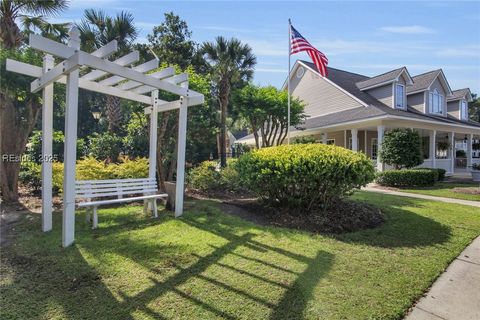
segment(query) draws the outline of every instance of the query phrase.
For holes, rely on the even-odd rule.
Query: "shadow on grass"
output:
[[[104,226],[94,231],[90,230],[90,225],[85,223],[82,212],[77,218],[77,244],[67,249],[59,247],[61,216],[56,213],[54,231],[48,234],[42,234],[37,223],[27,224],[22,228],[28,238],[19,239],[19,246],[2,253],[2,270],[8,270],[11,279],[2,283],[0,289],[8,298],[2,297],[2,318],[43,318],[47,317],[93,319],[131,319],[138,312],[155,319],[169,318],[158,299],[173,294],[195,305],[211,315],[227,319],[242,318],[242,314],[236,314],[231,308],[185,290],[184,285],[195,279],[226,292],[227,299],[240,298],[246,302],[262,305],[270,310],[270,319],[286,319],[301,318],[319,280],[328,273],[333,263],[334,255],[320,250],[307,256],[267,244],[255,239],[256,235],[240,224],[231,225],[217,213],[211,220],[204,214],[200,217],[193,214],[184,216],[179,222],[207,233],[212,233],[226,241],[220,245],[210,245],[212,252],[203,255],[191,254],[182,261],[177,254],[185,251],[182,246],[149,242],[142,238],[129,237],[138,230],[155,226],[171,218],[165,217],[158,220],[146,219],[133,219],[125,214],[115,218],[114,213],[103,215]],[[113,275],[97,270],[85,253],[92,257],[98,264],[111,263],[107,256],[113,254],[146,267],[154,274],[163,273],[158,267],[163,260],[167,267],[177,272],[165,274],[166,278],[161,280],[149,276],[149,287],[133,295],[122,292],[114,281],[126,281],[112,279]],[[213,276],[206,270],[213,266],[273,286],[281,294],[278,300],[260,296],[255,290],[251,291]],[[287,273],[294,278],[290,283],[279,282],[244,266],[225,263],[222,259],[228,255],[245,261],[249,259],[260,265],[266,273]],[[290,264],[281,265],[269,259],[270,254],[279,255],[292,260],[297,267],[301,265],[301,270],[293,268]],[[249,252],[237,252],[240,247]],[[254,252],[265,254],[257,256]],[[104,276],[110,278],[106,283]],[[113,290],[107,283],[114,285]]]
[[[360,193],[356,195],[357,199],[379,207],[385,215],[386,219],[384,224],[376,228],[333,236],[334,238],[344,242],[359,243],[368,245],[388,248],[403,247],[418,247],[429,246],[446,242],[451,236],[451,228],[435,220],[428,216],[420,215],[412,211],[411,208],[418,208],[434,217],[436,208],[426,208],[424,204],[427,200],[404,197],[398,197],[386,195],[375,194],[375,202],[370,198],[365,196],[365,193]]]

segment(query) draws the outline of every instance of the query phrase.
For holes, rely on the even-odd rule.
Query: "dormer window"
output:
[[[463,120],[468,120],[468,107],[467,102],[465,100],[461,100],[460,103],[460,119]]]
[[[405,89],[404,85],[400,84],[396,84],[395,97],[395,107],[398,108],[405,109]]]
[[[443,97],[436,88],[434,91],[429,93],[429,99],[430,113],[439,114],[443,114]]]

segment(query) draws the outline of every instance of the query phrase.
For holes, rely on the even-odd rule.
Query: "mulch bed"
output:
[[[454,187],[452,191],[456,193],[468,194],[473,195],[480,195],[480,188],[478,187]]]
[[[362,202],[347,200],[339,201],[330,209],[325,211],[319,210],[315,210],[307,214],[297,214],[281,208],[272,208],[264,205],[256,199],[235,199],[224,201],[221,205],[222,210],[227,213],[238,216],[246,220],[262,225],[268,225],[308,231],[316,233],[334,233],[336,234],[356,231],[364,229],[374,228],[382,224],[385,220],[384,216],[380,210],[375,207]]]

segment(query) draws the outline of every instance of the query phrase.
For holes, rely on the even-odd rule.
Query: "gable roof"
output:
[[[473,99],[469,88],[462,88],[464,89],[460,89],[452,91],[452,96],[448,97],[447,100],[448,101],[453,101],[463,99],[466,97],[469,102],[471,102]]]
[[[430,88],[434,81],[440,76],[445,85],[447,89],[447,96],[449,96],[452,92],[445,76],[442,69],[438,69],[436,70],[430,71],[419,75],[413,76],[413,85],[408,87],[407,88],[407,95],[424,91]]]
[[[361,90],[366,90],[364,89],[373,88],[382,85],[390,83],[398,79],[402,73],[406,73],[410,83],[412,82],[412,80],[406,68],[407,67],[402,67],[370,78],[369,79],[358,82],[357,85]]]

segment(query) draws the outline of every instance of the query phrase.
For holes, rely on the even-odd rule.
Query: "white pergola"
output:
[[[146,104],[145,113],[150,114],[149,171],[149,178],[156,179],[156,157],[158,113],[179,108],[175,217],[181,216],[183,212],[187,118],[187,107],[204,103],[204,95],[188,89],[188,74],[175,75],[172,66],[147,75],[147,72],[158,68],[159,63],[156,59],[131,67],[130,66],[139,60],[139,51],[134,51],[110,62],[107,58],[117,51],[117,40],[113,41],[91,53],[80,51],[80,34],[78,28],[74,27],[70,30],[68,46],[34,34],[30,35],[29,42],[30,47],[44,52],[43,67],[23,63],[15,60],[7,59],[6,70],[37,78],[31,84],[31,92],[43,91],[42,121],[42,182],[42,230],[46,232],[52,230],[52,163],[49,158],[52,154],[53,108],[53,96],[54,82],[66,84],[65,136],[64,147],[63,217],[62,232],[62,243],[65,248],[73,243],[75,230],[75,177],[78,110],[78,92],[80,88],[114,96]],[[159,90],[163,90],[179,96],[178,100],[168,102],[158,99]],[[80,77],[80,70],[88,68],[92,69]],[[64,60],[55,65],[54,57]]]

